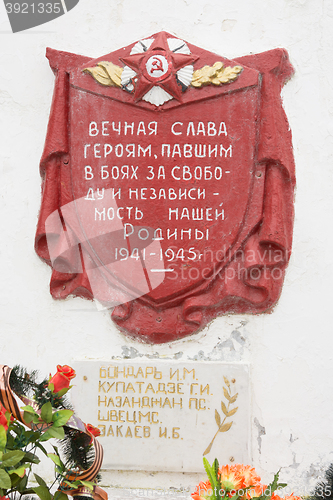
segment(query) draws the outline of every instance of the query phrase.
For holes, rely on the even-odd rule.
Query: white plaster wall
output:
[[[332,158],[333,132],[332,67],[333,45],[333,3],[328,0],[170,0],[80,0],[79,4],[65,16],[25,32],[12,34],[3,3],[0,4],[0,28],[1,174],[0,178],[1,276],[0,303],[1,325],[1,362],[10,366],[19,363],[47,374],[58,364],[70,364],[75,359],[100,359],[115,356],[159,353],[163,357],[182,352],[182,359],[206,358],[249,361],[252,366],[252,445],[253,463],[267,482],[281,466],[281,479],[288,481],[297,494],[307,493],[327,464],[333,460],[333,412],[332,249],[333,178]],[[280,47],[287,48],[296,73],[283,92],[284,105],[292,128],[297,174],[296,209],[293,252],[280,301],[272,314],[257,316],[236,316],[217,319],[202,332],[188,339],[157,347],[144,345],[127,340],[114,327],[107,313],[97,311],[92,303],[79,299],[55,302],[49,294],[50,269],[40,261],[34,252],[33,243],[40,200],[39,160],[42,152],[53,88],[54,77],[44,56],[46,46],[93,57],[102,55],[163,29],[202,47],[230,58]],[[129,487],[186,486],[197,479],[178,474],[109,473],[104,475],[104,483]]]

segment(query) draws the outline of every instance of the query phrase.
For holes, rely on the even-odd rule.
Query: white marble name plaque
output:
[[[126,360],[122,359],[109,362],[95,361],[76,362],[74,366],[77,374],[72,392],[75,411],[86,423],[90,423],[99,428],[101,432],[100,441],[104,448],[103,468],[113,469],[194,472],[203,472],[202,457],[206,456],[211,462],[216,456],[222,464],[232,461],[247,463],[249,458],[249,427],[250,423],[249,370],[247,365],[216,362],[185,362],[155,359],[147,360]]]

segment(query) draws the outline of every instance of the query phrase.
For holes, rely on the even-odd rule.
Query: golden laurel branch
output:
[[[221,408],[224,415],[224,419],[222,420],[219,413],[215,408],[215,419],[218,429],[213,438],[211,442],[204,452],[203,456],[209,453],[216,437],[219,432],[225,432],[229,431],[234,421],[228,422],[225,421],[229,418],[234,415],[237,411],[238,407],[231,409],[230,410],[230,406],[234,404],[238,397],[238,393],[231,395],[231,386],[229,380],[224,375],[224,381],[227,387],[223,387],[223,392],[225,397],[227,401],[227,407],[223,401],[221,401]]]
[[[101,61],[95,67],[85,68],[83,72],[89,73],[97,82],[105,86],[121,87],[121,76],[124,69],[110,62],[106,61]]]
[[[223,63],[221,61],[213,63],[213,66],[207,66],[207,65],[200,69],[196,70],[193,74],[191,85],[194,87],[199,88],[205,85],[209,85],[211,84],[215,85],[226,84],[231,82],[237,79],[239,75],[243,68],[241,66],[225,67]]]

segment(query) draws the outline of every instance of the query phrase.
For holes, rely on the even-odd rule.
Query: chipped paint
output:
[[[266,432],[265,427],[260,424],[256,416],[254,419],[254,423],[257,429],[257,436],[258,450],[260,455],[261,453],[262,437],[260,436],[266,435]]]

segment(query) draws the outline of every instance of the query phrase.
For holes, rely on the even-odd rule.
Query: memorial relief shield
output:
[[[114,52],[95,59],[48,49],[47,56],[56,75],[56,85],[45,148],[41,163],[43,179],[43,198],[36,240],[36,252],[52,266],[51,293],[56,299],[74,295],[95,299],[106,307],[114,307],[112,317],[120,329],[131,336],[155,343],[181,338],[198,330],[219,314],[269,311],[279,297],[291,247],[293,214],[292,199],[294,176],[290,133],[280,99],[280,88],[292,73],[286,52],[280,49],[231,61],[193,45],[165,32],[160,32]]]

